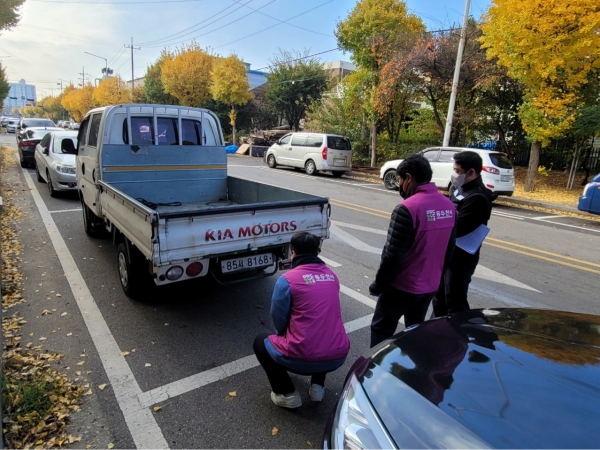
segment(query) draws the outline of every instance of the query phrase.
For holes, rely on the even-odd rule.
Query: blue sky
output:
[[[0,59],[5,67],[10,81],[17,82],[21,79],[36,85],[39,97],[59,93],[59,81],[78,83],[83,69],[87,80],[99,78],[107,58],[109,66],[125,80],[131,80],[131,51],[123,46],[133,44],[141,49],[134,51],[134,74],[136,78],[144,75],[147,66],[155,61],[163,48],[174,49],[195,39],[201,47],[208,47],[222,55],[236,54],[255,69],[266,69],[279,48],[291,51],[307,51],[311,54],[326,52],[318,56],[324,61],[342,60],[351,61],[350,55],[335,50],[337,43],[333,33],[337,22],[344,19],[356,4],[354,0],[88,0],[27,0],[21,10],[22,19],[18,27],[0,35]],[[463,0],[407,0],[409,11],[421,17],[429,30],[442,29],[461,22],[465,4]],[[471,0],[470,15],[478,18],[489,8],[490,0]],[[92,53],[102,58],[89,55],[84,52]]]

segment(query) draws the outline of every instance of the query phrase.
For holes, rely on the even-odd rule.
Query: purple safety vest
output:
[[[291,305],[291,313],[289,326],[284,336],[270,335],[269,339],[275,349],[285,356],[294,359],[313,362],[334,360],[347,357],[350,346],[350,342],[346,334],[342,318],[339,293],[340,285],[337,276],[324,264],[305,264],[297,267],[283,275],[290,285]]]
[[[415,234],[414,241],[401,265],[401,270],[392,283],[393,287],[399,290],[415,294],[423,294],[437,291],[440,283],[445,255],[455,222],[456,214],[454,204],[446,197],[439,193],[434,183],[428,183],[417,187],[414,193],[401,204],[408,209],[412,217]]]

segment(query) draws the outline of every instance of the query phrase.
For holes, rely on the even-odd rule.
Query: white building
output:
[[[11,83],[9,92],[7,97],[4,101],[4,110],[7,112],[11,112],[12,108],[20,108],[31,105],[35,106],[37,101],[35,85],[28,85],[25,80],[21,79],[18,83]]]

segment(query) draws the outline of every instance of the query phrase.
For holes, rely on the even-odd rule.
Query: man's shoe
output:
[[[311,384],[310,388],[309,389],[309,395],[312,401],[317,402],[323,401],[322,400],[325,392],[324,387],[317,384]]]
[[[287,395],[277,394],[271,391],[271,399],[275,405],[282,407],[291,409],[300,407],[302,405],[302,401],[300,395],[297,390],[292,393]]]

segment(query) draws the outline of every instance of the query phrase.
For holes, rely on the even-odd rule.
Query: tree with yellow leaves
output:
[[[89,84],[81,88],[76,88],[72,86],[68,86],[64,91],[61,103],[63,107],[67,110],[74,120],[81,121],[85,114],[94,107],[93,95],[94,87]]]
[[[104,106],[130,102],[131,96],[131,92],[126,83],[122,80],[120,76],[113,77],[109,77],[99,83],[99,85],[93,90],[93,100],[96,106]]]
[[[173,54],[165,55],[161,73],[161,80],[163,84],[165,92],[177,98],[182,106],[199,106],[210,99],[211,71],[214,57],[207,51],[200,48],[197,43],[194,42],[188,46],[179,49]]]
[[[215,58],[211,72],[212,78],[212,83],[210,89],[213,99],[222,103],[229,105],[231,109],[229,113],[230,123],[232,125],[233,135],[232,142],[236,143],[236,115],[237,117],[236,105],[243,105],[250,101],[254,96],[250,91],[250,86],[248,79],[245,65],[237,56],[233,55],[226,58]]]
[[[487,58],[497,58],[498,64],[506,68],[509,76],[523,83],[525,95],[523,103],[519,110],[519,116],[531,142],[530,159],[524,191],[532,191],[539,163],[540,149],[549,143],[550,139],[564,134],[571,126],[576,117],[576,111],[582,90],[588,82],[590,74],[600,68],[600,5],[590,0],[572,0],[565,2],[558,0],[493,0],[482,27],[484,35],[480,39],[487,52]]]

